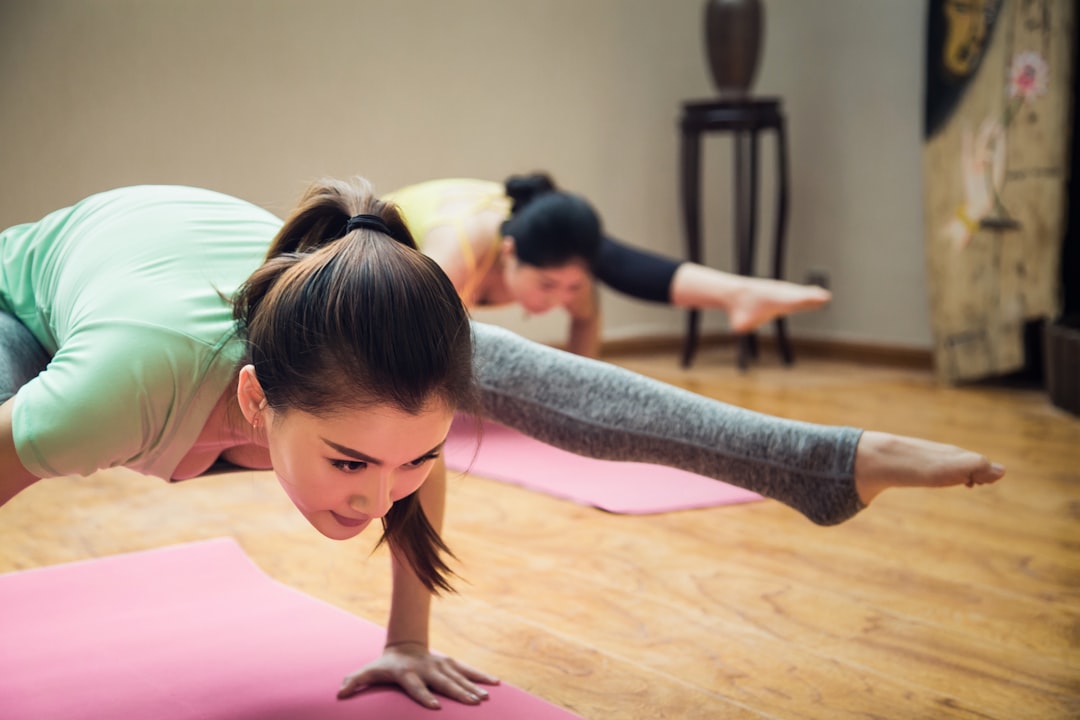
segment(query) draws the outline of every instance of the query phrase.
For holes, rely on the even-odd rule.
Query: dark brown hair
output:
[[[396,206],[376,199],[367,180],[356,178],[348,181],[325,179],[311,185],[272,243],[264,264],[250,277],[234,299],[234,313],[248,341],[250,359],[269,406],[277,411],[299,410],[319,417],[384,404],[414,415],[439,400],[452,410],[476,411],[477,399],[472,370],[472,342],[467,313],[450,280],[434,261],[419,252]],[[383,521],[385,541],[409,563],[429,591],[449,590],[449,569],[439,552],[453,555],[429,523],[415,493],[395,503]],[[378,216],[387,227],[390,237],[369,227],[345,231],[350,217],[362,214]]]

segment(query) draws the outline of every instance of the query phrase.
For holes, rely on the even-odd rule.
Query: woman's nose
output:
[[[362,484],[350,498],[348,503],[350,508],[373,518],[382,518],[387,514],[393,503],[391,497],[393,482],[392,473],[380,474],[370,482]]]

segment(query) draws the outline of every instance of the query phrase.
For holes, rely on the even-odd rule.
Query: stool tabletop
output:
[[[741,98],[686,100],[682,105],[685,112],[706,112],[714,110],[762,109],[778,109],[782,102],[782,98],[770,96],[747,96]]]
[[[684,103],[681,119],[681,125],[684,132],[700,132],[710,130],[757,130],[769,128],[777,128],[783,123],[783,115],[780,98],[747,98],[738,100],[693,101]]]

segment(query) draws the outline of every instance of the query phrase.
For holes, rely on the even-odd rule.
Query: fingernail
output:
[[[1000,478],[1005,472],[1005,466],[999,463],[991,463],[991,472]]]
[[[471,693],[467,696],[470,701],[478,702],[480,698],[475,694]]]

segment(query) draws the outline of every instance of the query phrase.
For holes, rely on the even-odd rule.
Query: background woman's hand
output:
[[[449,657],[433,654],[420,643],[402,643],[388,646],[381,657],[365,666],[355,673],[346,677],[338,694],[339,699],[347,698],[366,686],[380,684],[397,684],[416,702],[431,709],[438,709],[440,704],[434,692],[466,704],[474,705],[488,698],[488,692],[475,683],[498,684],[499,679],[474,669]]]

